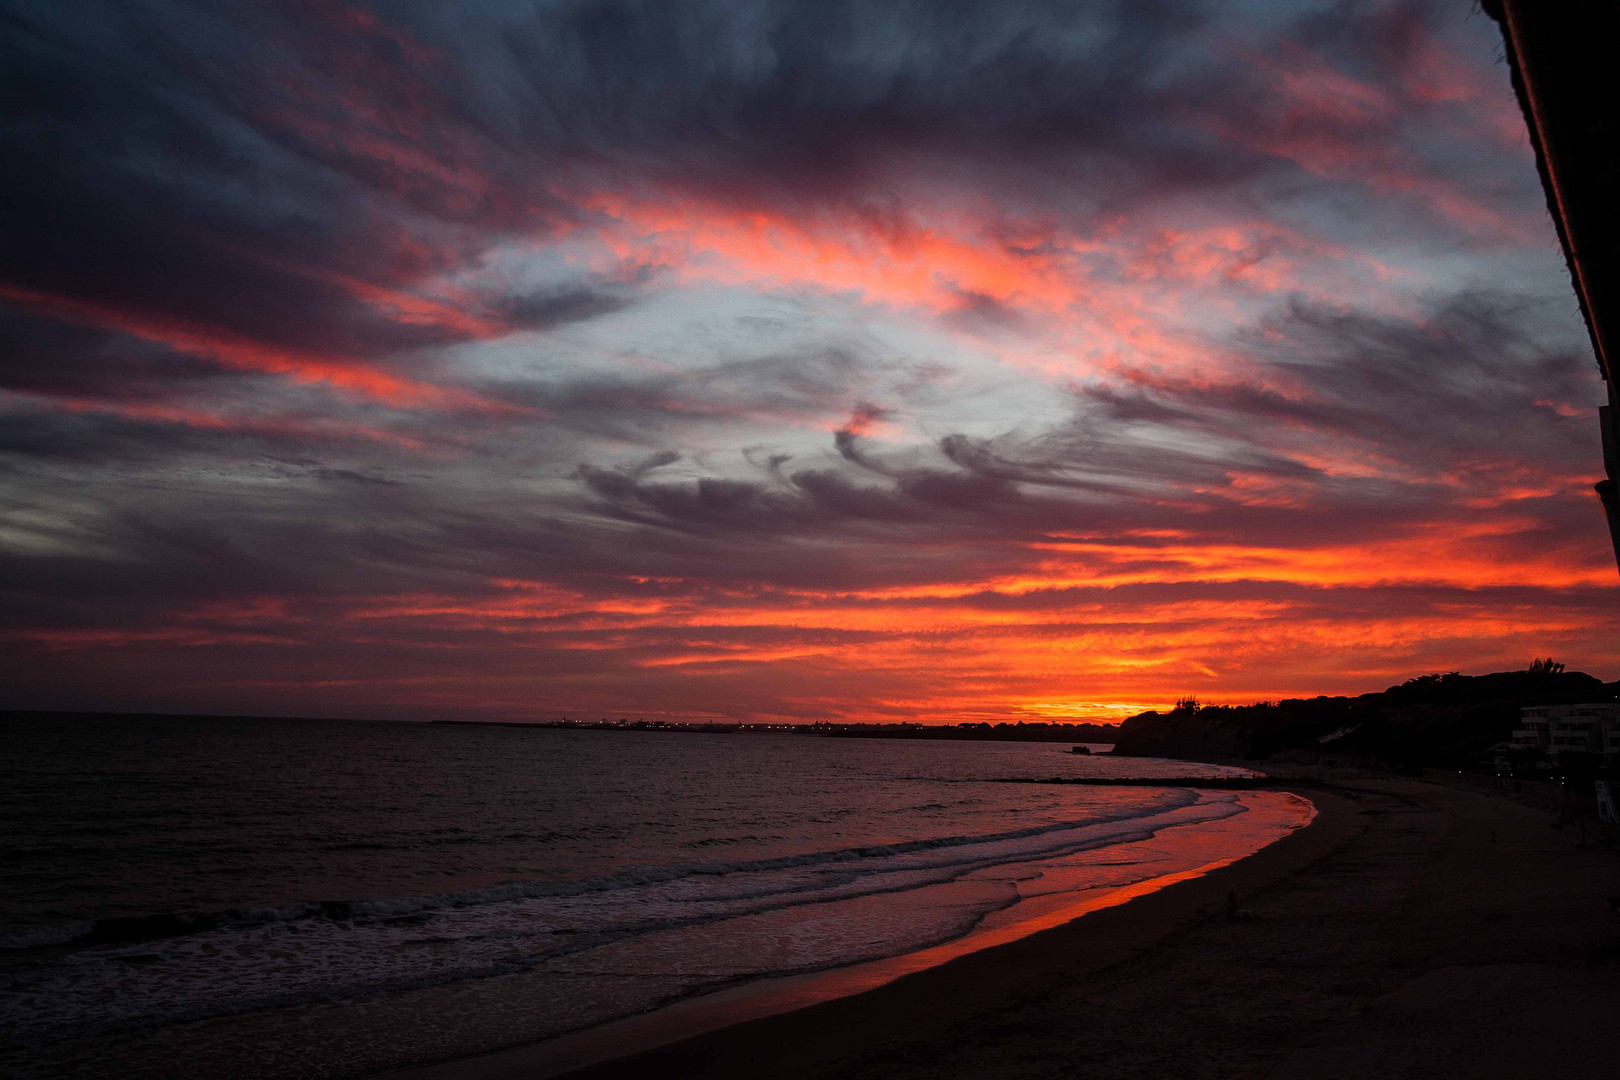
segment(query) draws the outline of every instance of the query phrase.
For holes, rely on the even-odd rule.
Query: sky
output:
[[[1620,586],[1597,498],[1601,385],[1550,221],[1494,24],[1470,2],[1284,3],[794,0],[184,3],[180,1],[0,3],[0,667],[0,707],[410,718],[696,718],[903,721],[1115,719],[1186,696],[1224,703],[1377,689],[1429,671],[1501,671],[1547,654],[1607,679],[1620,676]]]

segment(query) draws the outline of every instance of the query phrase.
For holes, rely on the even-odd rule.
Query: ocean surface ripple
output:
[[[502,975],[533,976],[529,1007],[539,1031],[558,1033],[738,981],[833,967],[923,949],[1057,899],[1123,886],[1256,848],[1300,822],[1260,795],[1168,785],[1221,771],[1208,766],[1069,755],[1065,745],[661,734],[332,722],[135,720],[69,723],[11,733],[0,781],[0,958],[0,1037],[26,1048],[305,1003],[351,1000]],[[1124,774],[1160,776],[1167,786],[1096,787],[1006,784],[1006,778]]]

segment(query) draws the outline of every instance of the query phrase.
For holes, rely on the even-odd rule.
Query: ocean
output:
[[[1224,772],[1212,766],[1070,754],[1066,744],[920,741],[285,720],[100,719],[50,722],[7,729],[0,770],[0,1032],[18,1076],[64,1074],[172,1025],[386,1001],[453,987],[483,1018],[436,1039],[423,1029],[307,1060],[285,1075],[343,1075],[562,1034],[729,986],[915,952],[1051,913],[1084,898],[1251,852],[1309,820],[1310,806],[1282,793],[1199,789],[1192,780]],[[1073,786],[1027,783],[1054,776],[1155,778],[1153,786]],[[513,987],[523,1010],[490,1026],[492,986]]]

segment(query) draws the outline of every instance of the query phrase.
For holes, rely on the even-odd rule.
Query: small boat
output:
[[[1089,755],[1093,753],[1090,747],[1085,745],[1076,745],[1069,751],[1073,754],[1082,755]]]

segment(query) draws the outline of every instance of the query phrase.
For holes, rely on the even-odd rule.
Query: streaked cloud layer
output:
[[[355,715],[703,715],[869,719],[1120,715],[1191,693],[1216,701],[1378,687],[1429,669],[1495,669],[1549,653],[1610,678],[1620,664],[1618,588],[1595,497],[1597,379],[1492,26],[1468,4],[727,3],[8,4],[3,15],[5,215],[0,221],[0,639],[12,673],[0,705]]]

